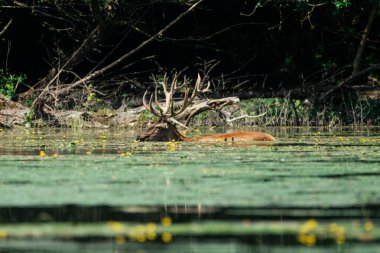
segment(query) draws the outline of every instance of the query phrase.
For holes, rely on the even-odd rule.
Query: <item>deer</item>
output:
[[[145,109],[157,117],[157,121],[147,128],[144,132],[137,136],[137,141],[172,141],[195,142],[211,142],[230,141],[234,142],[263,141],[275,141],[276,139],[270,134],[262,132],[240,131],[229,133],[208,135],[194,138],[190,138],[183,135],[178,131],[177,126],[181,126],[186,128],[192,117],[196,114],[205,109],[202,109],[191,107],[199,93],[209,92],[210,82],[208,82],[207,87],[203,89],[201,87],[203,83],[199,73],[192,92],[190,92],[190,88],[185,86],[190,82],[185,76],[182,84],[178,86],[178,75],[175,73],[173,77],[169,89],[168,84],[169,79],[166,74],[165,74],[161,83],[160,83],[153,77],[155,88],[154,94],[150,96],[149,103],[146,99],[148,91],[144,93],[142,101]],[[184,94],[182,104],[181,106],[176,106],[173,97],[176,92],[184,89]],[[161,84],[165,97],[165,105],[162,105],[159,100],[158,89]],[[185,118],[187,116],[186,124],[181,123],[180,120]]]

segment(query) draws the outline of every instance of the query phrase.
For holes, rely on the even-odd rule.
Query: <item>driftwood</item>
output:
[[[124,111],[118,111],[105,115],[99,115],[93,112],[67,110],[65,111],[51,110],[46,107],[43,110],[45,116],[42,123],[40,119],[30,123],[38,125],[41,124],[49,126],[60,127],[73,127],[96,128],[119,127],[135,127],[140,124],[145,124],[149,122],[139,122],[139,115],[145,111],[144,105]],[[26,122],[26,116],[30,111],[30,109],[25,107],[19,103],[11,101],[5,97],[0,95],[0,127],[11,127],[16,125],[23,126]],[[179,119],[187,124],[191,117],[208,110],[220,110],[227,106],[235,104],[241,101],[236,97],[226,97],[228,98],[197,100],[182,112]]]
[[[19,103],[9,100],[9,99],[2,95],[0,95],[0,127],[4,127],[8,128],[17,125],[24,125],[25,121],[25,115],[29,113],[29,109],[25,107]]]
[[[62,111],[64,112],[56,111],[52,112],[47,110],[44,111],[50,115],[50,124],[52,125],[64,127],[70,127],[74,125],[82,127],[93,127],[97,128],[118,127],[134,127],[143,122],[138,122],[139,115],[145,111],[144,105],[136,108],[130,109],[124,112],[117,112],[106,115],[96,115],[96,113],[73,111]],[[225,98],[201,100],[196,101],[184,111],[180,114],[179,120],[184,121],[187,126],[191,118],[200,113],[209,110],[219,110],[227,106],[235,104],[241,101],[236,97],[229,97]]]

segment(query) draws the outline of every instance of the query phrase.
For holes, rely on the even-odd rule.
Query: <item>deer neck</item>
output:
[[[189,142],[197,140],[193,138],[189,138],[182,135],[174,125],[169,126],[172,128],[171,131],[176,138],[175,139],[176,141],[180,141]]]

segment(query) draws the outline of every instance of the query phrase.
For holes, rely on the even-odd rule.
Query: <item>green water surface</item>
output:
[[[0,252],[159,252],[380,252],[380,221],[380,130],[375,128],[355,129],[274,129],[267,129],[280,140],[274,143],[239,143],[227,142],[203,144],[170,142],[164,143],[142,143],[133,141],[137,132],[122,130],[75,130],[41,129],[1,130],[0,138]],[[135,228],[151,223],[157,224],[157,238],[142,241],[132,235]],[[163,217],[170,217],[171,224],[160,224]],[[164,233],[170,234],[170,240],[161,239]],[[199,135],[198,130],[191,135]]]

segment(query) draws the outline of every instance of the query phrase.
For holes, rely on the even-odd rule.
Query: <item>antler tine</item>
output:
[[[188,107],[189,103],[188,97],[189,91],[188,87],[185,91],[185,93],[182,107],[177,111],[172,114],[174,116],[176,116],[183,112],[183,111]]]
[[[177,77],[178,77],[177,73],[175,73],[171,83],[170,89],[170,93],[168,93],[168,97],[166,98],[167,106],[167,111],[168,113],[170,109],[170,115],[173,116],[174,110],[174,98],[173,98],[175,91],[176,93],[177,85]]]
[[[165,73],[163,78],[162,85],[165,96],[165,105],[166,107],[164,112],[163,113],[164,115],[168,115],[170,108],[169,109],[170,105],[170,102],[171,98],[170,94],[167,89],[167,84],[168,78],[166,73]]]
[[[176,116],[183,112],[187,107],[189,105],[188,101],[189,95],[188,97],[190,89],[187,87],[186,86],[185,93],[183,101],[183,104],[181,108],[178,109],[180,110],[175,111],[172,115]],[[183,88],[188,83],[189,79],[184,76],[182,85],[176,88],[179,90]]]
[[[148,92],[149,91],[145,91],[144,95],[143,96],[143,104],[146,110],[150,111],[150,109],[148,105],[146,100],[146,96]]]
[[[158,109],[162,115],[163,113],[163,108],[161,104],[158,99],[158,88],[156,84],[154,96],[155,100],[155,104],[157,105]]]
[[[182,84],[178,86],[176,86],[176,90],[181,90],[184,86],[185,88],[185,86],[188,82],[189,79],[185,76],[184,76]]]
[[[167,74],[165,73],[163,77],[162,85],[165,96],[167,93]]]
[[[149,101],[149,104],[147,104],[146,97],[148,91],[147,90],[144,94],[143,99],[143,104],[146,110],[147,110],[153,114],[158,117],[162,117],[162,114],[161,114],[154,108],[152,104],[153,96],[152,94]]]
[[[195,88],[194,86],[193,92],[189,100],[189,103],[193,103],[192,102],[198,94],[200,90],[201,80],[201,78],[199,74],[198,74],[196,83],[195,84]]]
[[[159,101],[158,98],[158,86],[159,84],[157,80],[153,74],[152,77],[152,78],[154,82],[155,88],[154,97],[156,106],[157,106],[161,114],[163,113],[163,107]]]
[[[158,117],[162,117],[162,113],[161,113],[154,108],[152,104],[153,95],[152,95],[149,103],[150,111],[151,113]]]
[[[209,90],[211,84],[209,80],[208,82],[207,85],[208,86],[200,91],[203,93],[210,92],[210,88]]]

